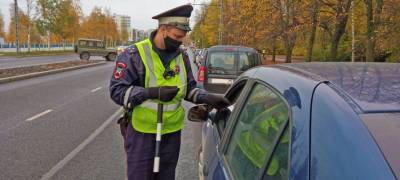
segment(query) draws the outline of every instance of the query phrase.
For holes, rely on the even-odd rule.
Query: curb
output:
[[[91,64],[76,66],[64,68],[51,70],[47,71],[37,72],[21,75],[3,78],[0,78],[0,84],[7,83],[15,81],[28,79],[31,78],[43,76],[58,73],[63,72],[80,69],[106,64],[106,62],[100,62]]]

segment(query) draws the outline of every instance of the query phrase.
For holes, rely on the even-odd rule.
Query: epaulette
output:
[[[138,51],[135,45],[131,45],[124,50],[130,54],[134,54],[139,52]]]

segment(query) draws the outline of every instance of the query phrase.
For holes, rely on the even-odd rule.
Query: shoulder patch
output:
[[[114,70],[114,78],[118,80],[119,79],[124,76],[124,72],[127,66],[125,63],[121,62],[117,62],[116,66]]]

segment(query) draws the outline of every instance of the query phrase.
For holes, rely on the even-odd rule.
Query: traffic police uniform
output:
[[[193,76],[188,56],[182,50],[178,49],[174,52],[169,52],[157,48],[153,41],[157,30],[152,33],[150,38],[128,47],[117,57],[116,66],[110,84],[110,94],[113,101],[120,105],[130,109],[131,117],[129,124],[126,129],[125,140],[124,144],[127,156],[127,174],[129,180],[136,179],[154,179],[152,170],[153,166],[156,135],[157,103],[163,103],[164,107],[161,145],[160,154],[161,159],[160,164],[160,171],[158,177],[162,179],[175,179],[175,169],[178,161],[181,139],[181,130],[183,127],[184,111],[180,103],[182,99],[195,103],[207,103],[219,98],[216,96],[212,96],[204,90],[196,88],[196,82]],[[153,17],[153,19],[158,19],[160,25],[170,25],[185,31],[190,31],[189,22],[189,18],[193,9],[192,5],[185,5],[170,10]],[[150,99],[150,93],[149,88],[158,86],[174,86],[180,88],[174,98],[167,102],[163,102],[159,100]],[[158,93],[162,93],[160,89]]]

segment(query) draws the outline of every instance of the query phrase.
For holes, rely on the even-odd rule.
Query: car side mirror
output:
[[[208,106],[203,104],[204,105],[197,105],[190,108],[188,112],[188,117],[187,117],[189,121],[196,122],[202,122],[207,121],[208,116],[209,112],[209,108]]]
[[[226,123],[227,119],[230,117],[231,111],[229,108],[222,108],[224,109],[215,110],[211,111],[208,115],[208,118],[214,123]]]
[[[208,117],[211,121],[211,122],[215,123],[217,121],[216,116],[217,118],[217,112],[218,111],[214,110],[208,113]]]

